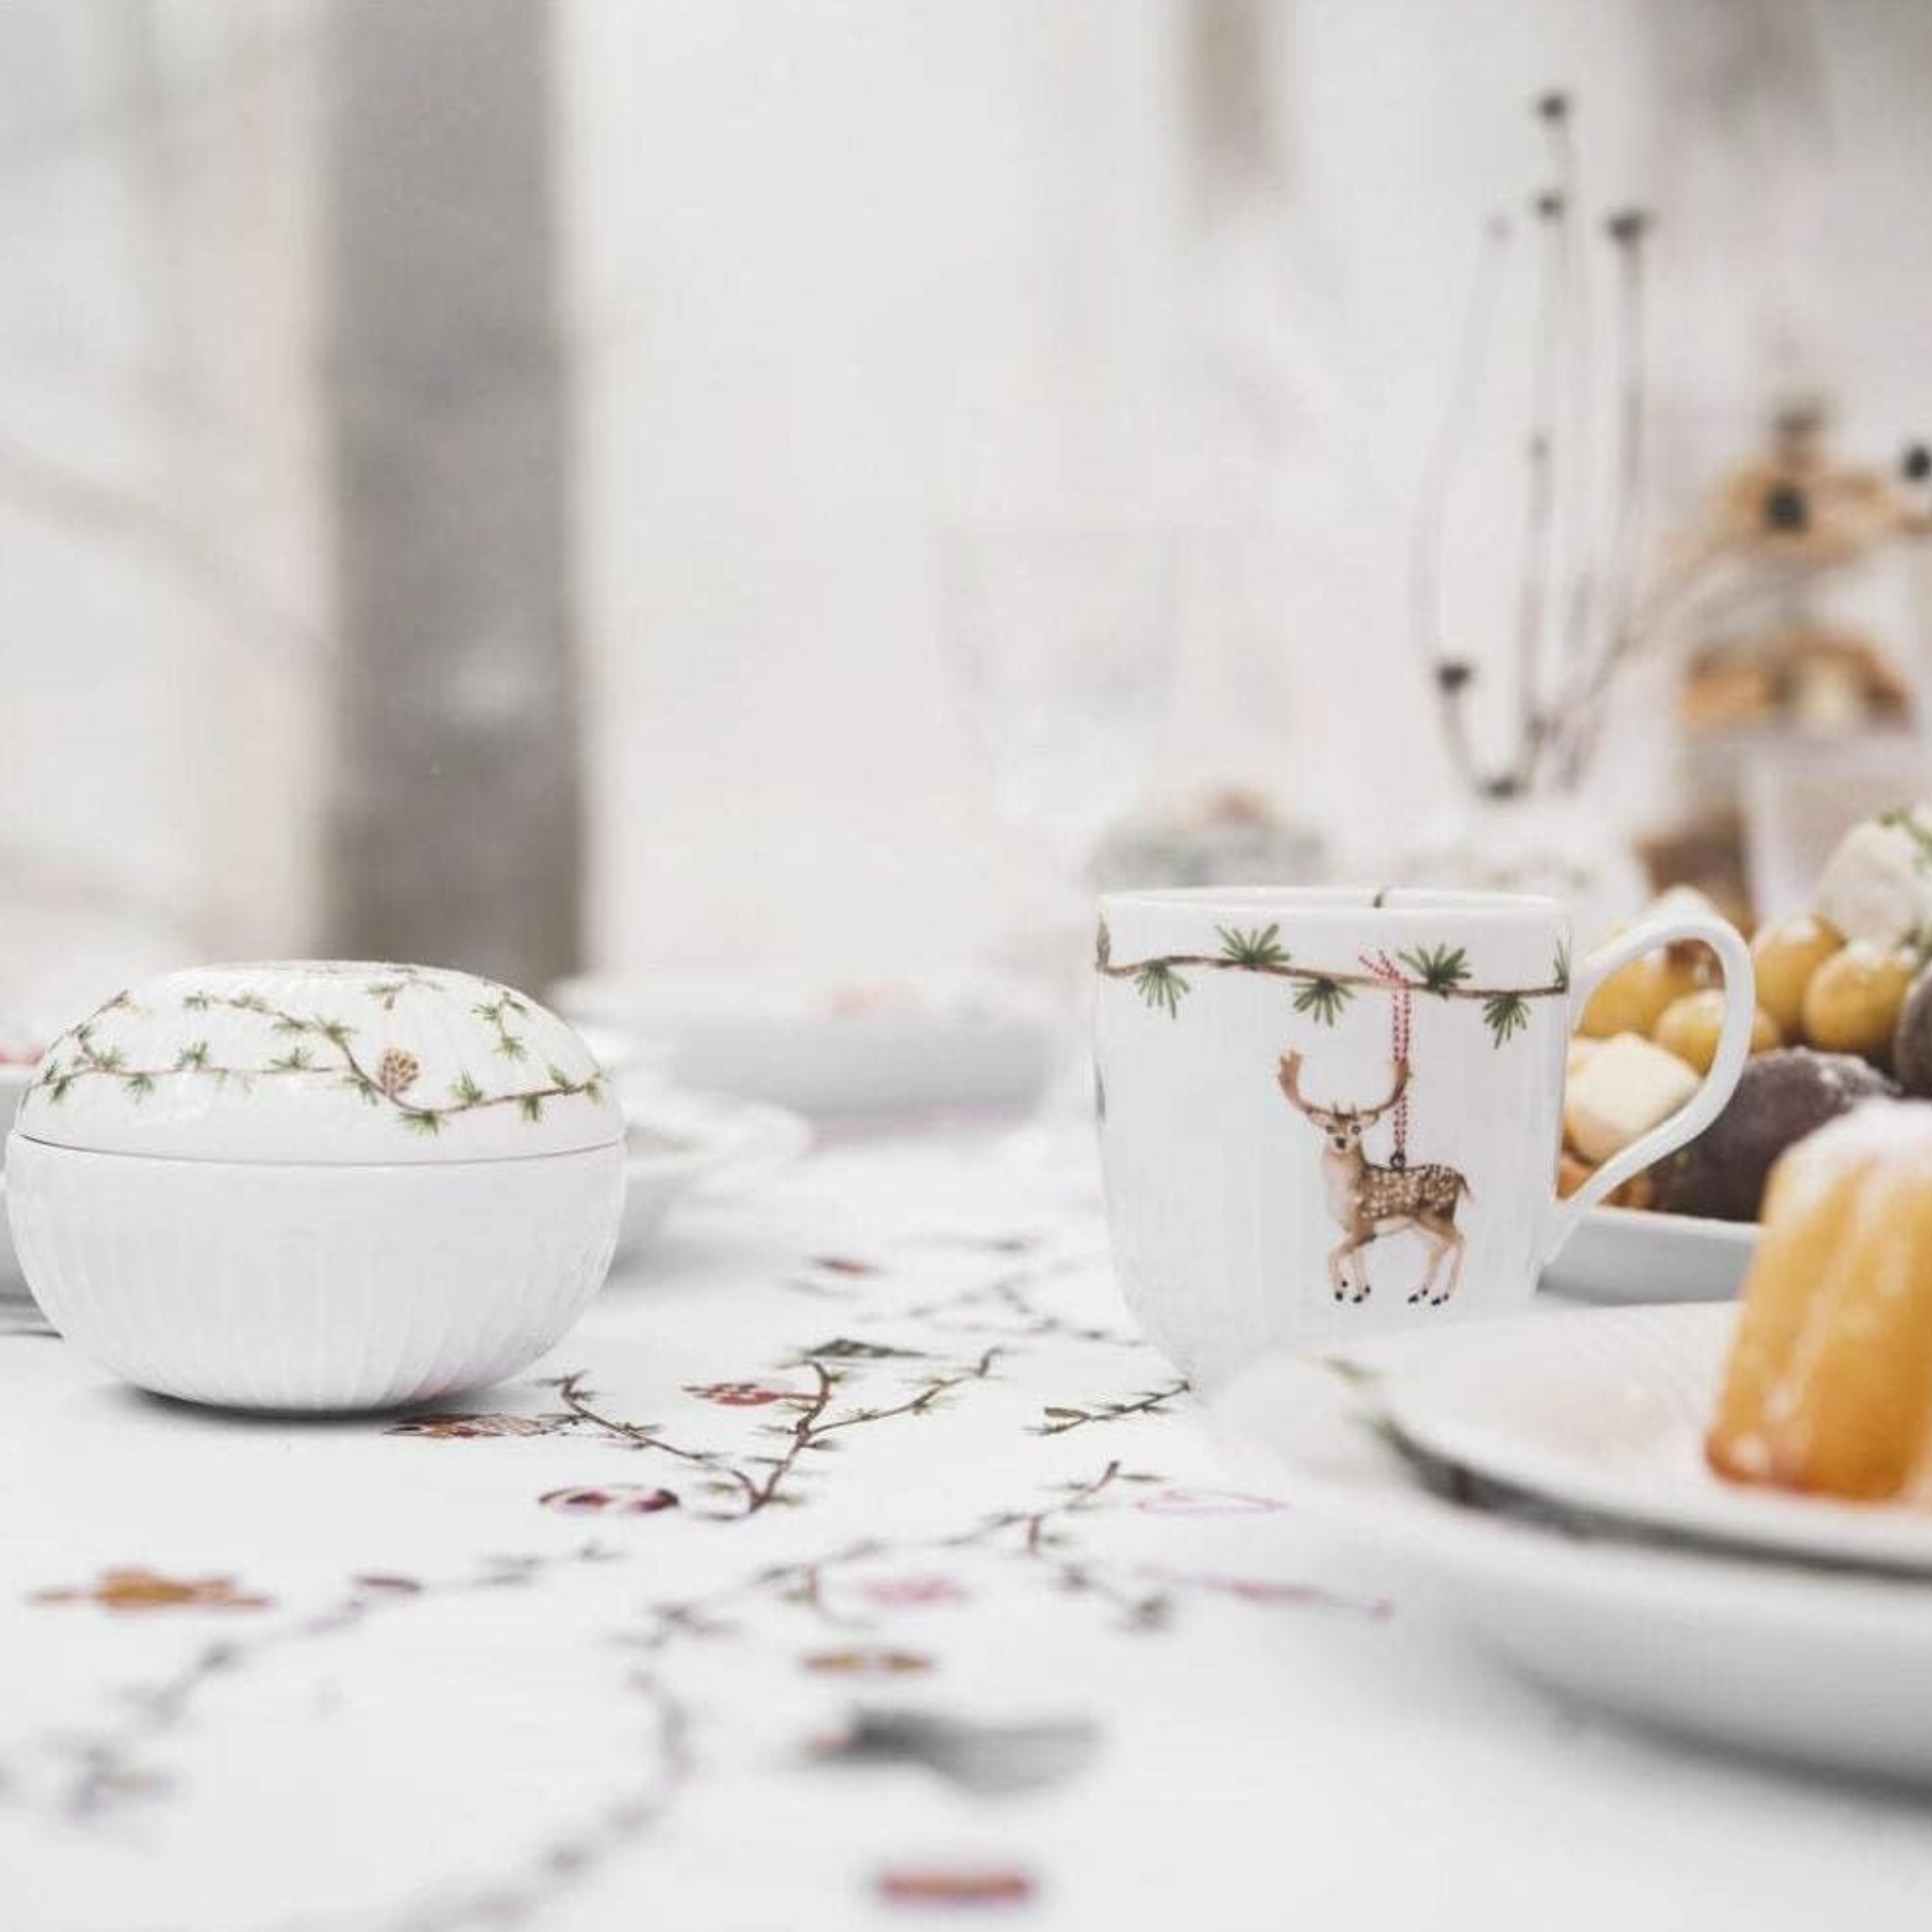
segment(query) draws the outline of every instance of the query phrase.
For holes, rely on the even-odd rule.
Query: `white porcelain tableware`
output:
[[[1758,1224],[1627,1208],[1597,1207],[1587,1211],[1565,1245],[1543,1266],[1541,1288],[1573,1299],[1608,1305],[1641,1305],[1730,1301],[1738,1295],[1759,1238]]]
[[[1829,1768],[1893,1778],[1932,1779],[1932,1591],[1925,1580],[1840,1572],[1559,1531],[1433,1490],[1381,1434],[1374,1394],[1315,1358],[1276,1352],[1225,1386],[1209,1418],[1236,1475],[1290,1502],[1295,1518],[1377,1559],[1405,1607],[1411,1593],[1434,1598],[1473,1641],[1533,1680],[1585,1703],[1671,1732]],[[1419,1361],[1443,1338],[1412,1334],[1374,1341],[1349,1355],[1359,1363]]]
[[[8,1140],[7,1207],[23,1268],[44,1314],[75,1343],[138,1386],[192,1400],[250,1408],[343,1410],[421,1401],[516,1372],[559,1337],[605,1277],[625,1189],[622,1117],[591,1054],[562,1021],[511,991],[458,972],[349,962],[308,962],[201,968],[168,975],[124,993],[58,1038],[39,1063]]]
[[[16,1301],[25,1302],[29,1298],[4,1213],[5,1171],[4,1133],[0,1133],[0,1304]],[[15,1112],[33,1073],[32,1061],[0,1060],[0,1130],[10,1126]]]
[[[1003,974],[940,974],[877,982],[848,982],[773,974],[685,975],[670,973],[625,977],[603,974],[575,976],[552,989],[558,1008],[575,1022],[631,1029],[664,1048],[673,1075],[692,1088],[768,1101],[814,1118],[891,1115],[948,1108],[1018,1110],[1035,1099],[1046,1073],[1051,1033],[1049,1014],[1037,995]]]
[[[1097,951],[1097,1099],[1110,1233],[1123,1289],[1154,1340],[1194,1379],[1210,1384],[1272,1345],[1335,1341],[1400,1323],[1494,1312],[1524,1303],[1585,1211],[1612,1188],[1702,1130],[1728,1099],[1747,1052],[1754,1003],[1749,952],[1732,927],[1696,911],[1641,923],[1571,969],[1570,918],[1560,902],[1529,896],[1419,891],[1210,889],[1110,894],[1103,899]],[[1709,944],[1723,967],[1729,1008],[1713,1067],[1690,1101],[1601,1166],[1575,1196],[1556,1198],[1565,1046],[1574,1014],[1606,974],[1646,951],[1685,940]]]
[[[1878,1566],[1932,1574],[1932,1513],[1903,1504],[1857,1504],[1729,1483],[1708,1469],[1701,1446],[1718,1398],[1738,1309],[1708,1306],[1565,1311],[1496,1324],[1479,1335],[1457,1335],[1386,1374],[1378,1389],[1383,1410],[1407,1441],[1492,1482],[1573,1510],[1663,1533],[1839,1563]]]
[[[724,1199],[793,1161],[812,1145],[812,1130],[805,1119],[785,1109],[729,1096],[698,1093],[674,1087],[654,1087],[621,1094],[626,1128],[627,1190],[616,1254],[619,1262],[634,1259],[655,1238],[675,1205],[689,1198]]]

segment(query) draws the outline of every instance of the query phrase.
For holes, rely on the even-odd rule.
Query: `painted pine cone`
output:
[[[420,1064],[414,1056],[401,1049],[391,1047],[382,1054],[375,1070],[375,1083],[384,1095],[393,1098],[400,1096],[414,1083],[420,1073]]]

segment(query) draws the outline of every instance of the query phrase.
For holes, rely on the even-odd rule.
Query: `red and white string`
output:
[[[1391,1004],[1391,1057],[1392,1065],[1407,1065],[1409,1057],[1411,1031],[1411,991],[1404,972],[1385,950],[1360,956],[1360,962],[1373,975],[1391,983],[1393,989]],[[1393,1152],[1391,1164],[1399,1167],[1406,1165],[1409,1100],[1406,1088],[1393,1112]]]

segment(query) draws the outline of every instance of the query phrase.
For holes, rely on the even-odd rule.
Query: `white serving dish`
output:
[[[1920,1578],[1875,1575],[1578,1533],[1480,1507],[1430,1487],[1383,1434],[1374,1392],[1316,1359],[1279,1354],[1262,1358],[1219,1395],[1209,1411],[1217,1437],[1241,1478],[1268,1488],[1337,1540],[1376,1558],[1398,1589],[1431,1597],[1472,1641],[1529,1678],[1580,1702],[1663,1730],[1845,1773],[1932,1781],[1932,1585]],[[1397,1337],[1350,1352],[1358,1366],[1392,1368],[1453,1336]],[[1524,1317],[1553,1326],[1573,1317]]]
[[[621,1098],[626,1127],[627,1189],[616,1252],[619,1262],[633,1260],[655,1240],[671,1211],[681,1200],[722,1200],[771,1174],[808,1151],[814,1138],[809,1124],[798,1115],[770,1105],[670,1087],[625,1088]]]
[[[930,975],[880,984],[845,984],[767,975],[663,974],[628,978],[598,974],[560,981],[551,996],[573,1022],[628,1030],[665,1046],[674,1076],[691,1087],[764,1100],[813,1117],[898,1114],[944,1108],[1020,1109],[1038,1097],[1052,1046],[1050,1020],[1040,999],[999,974]]]
[[[1585,1514],[1606,1517],[1653,1531],[1821,1560],[1932,1574],[1932,1511],[1901,1504],[1855,1504],[1740,1485],[1721,1478],[1706,1465],[1702,1444],[1720,1390],[1738,1314],[1736,1307],[1707,1306],[1592,1310],[1497,1324],[1393,1370],[1380,1386],[1383,1409],[1403,1436],[1424,1452],[1500,1485]]]
[[[1556,1259],[1542,1271],[1541,1288],[1576,1300],[1609,1305],[1643,1305],[1729,1301],[1737,1297],[1758,1241],[1757,1224],[1616,1208],[1589,1209]]]
[[[25,1278],[22,1274],[4,1211],[5,1172],[5,1133],[0,1132],[0,1305],[29,1299]],[[0,1130],[10,1127],[15,1111],[34,1071],[31,1062],[0,1061]]]
[[[425,1400],[516,1372],[558,1338],[603,1279],[617,1234],[625,1183],[622,1116],[590,1049],[558,1018],[505,988],[456,972],[346,962],[294,962],[177,972],[124,994],[55,1041],[36,1069],[8,1140],[7,1208],[21,1264],[42,1312],[68,1339],[137,1385],[187,1399],[251,1408],[343,1410]]]

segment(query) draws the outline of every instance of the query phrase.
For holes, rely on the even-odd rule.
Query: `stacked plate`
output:
[[[1275,1357],[1252,1368],[1212,1405],[1216,1429],[1235,1459],[1347,1541],[1368,1548],[1440,1596],[1473,1638],[1523,1673],[1570,1695],[1662,1728],[1802,1761],[1898,1779],[1932,1780],[1932,1513],[1898,1506],[1857,1506],[1733,1487],[1708,1472],[1701,1452],[1738,1311],[1727,1305],[1550,1311],[1445,1334],[1399,1336],[1326,1358]]]

